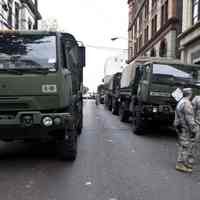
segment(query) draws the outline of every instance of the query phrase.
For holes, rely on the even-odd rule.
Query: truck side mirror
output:
[[[78,48],[78,52],[79,56],[78,55],[79,59],[79,63],[83,68],[86,64],[85,59],[86,61],[85,56],[85,47],[82,46]]]

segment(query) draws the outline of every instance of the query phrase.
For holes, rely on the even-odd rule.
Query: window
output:
[[[23,69],[38,68],[55,68],[56,66],[57,61],[56,48],[56,37],[52,35],[25,35],[6,34],[0,38],[0,54],[3,55],[3,56],[0,61],[1,68]]]
[[[149,0],[147,0],[145,4],[145,19],[148,17],[149,13]]]
[[[132,57],[133,53],[133,47],[129,47],[129,57]]]
[[[156,34],[157,30],[157,15],[155,15],[155,16],[152,20],[152,36],[154,36]]]
[[[142,11],[141,14],[139,16],[139,33],[143,32],[142,31],[143,21],[143,17],[142,13],[143,15]]]
[[[165,2],[165,22],[169,21],[168,20],[168,0]]]
[[[168,0],[162,5],[161,10],[161,27],[167,23],[168,19]]]
[[[157,0],[152,0],[152,8],[154,8],[156,6],[157,2]]]
[[[143,44],[142,41],[142,35],[140,35],[139,40],[139,51],[141,49]]]
[[[160,57],[166,57],[167,55],[167,44],[166,40],[162,40],[160,46],[159,53]]]
[[[16,1],[15,4],[15,29],[19,29],[19,5]]]
[[[149,39],[149,33],[148,35],[149,31],[149,27],[147,26],[145,29],[144,42],[147,43]]]
[[[155,48],[153,48],[150,53],[151,58],[152,57],[155,57],[156,55],[156,53]]]
[[[32,22],[29,18],[28,23],[28,29],[31,30],[32,28]]]
[[[11,29],[12,27],[12,14],[13,14],[12,10],[13,6],[12,7],[13,1],[14,0],[8,0],[8,19],[7,17],[8,24],[10,27]]]
[[[134,26],[134,36],[136,40],[137,34],[137,21]]]
[[[157,14],[155,17],[155,25],[154,30],[156,34],[157,31]]]
[[[134,45],[134,55],[138,54],[137,53],[137,42],[135,42]]]
[[[164,24],[164,14],[165,8],[164,10],[164,5],[162,5],[161,10],[161,28]]]
[[[195,24],[200,20],[200,0],[193,0],[192,11],[192,23]]]

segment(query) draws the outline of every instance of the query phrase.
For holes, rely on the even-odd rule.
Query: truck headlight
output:
[[[154,113],[158,112],[158,108],[154,107],[153,108],[153,113]]]
[[[47,127],[49,127],[53,125],[53,119],[50,117],[44,117],[42,120],[43,125]]]

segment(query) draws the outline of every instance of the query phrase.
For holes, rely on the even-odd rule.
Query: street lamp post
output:
[[[109,40],[114,41],[115,41],[120,39],[125,40],[131,43],[134,43],[134,40],[131,40],[127,38],[119,36],[115,37],[113,37]]]

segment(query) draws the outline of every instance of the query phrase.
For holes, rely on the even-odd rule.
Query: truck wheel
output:
[[[71,133],[69,134],[69,138],[65,138],[62,140],[57,141],[58,149],[58,153],[60,158],[65,161],[75,161],[77,154],[77,135],[75,130],[70,130]]]
[[[80,135],[82,134],[82,129],[83,123],[83,119],[81,117],[81,121],[80,119],[77,129],[77,134]]]
[[[137,112],[133,118],[132,127],[132,129],[133,133],[137,135],[143,135],[145,134],[144,129],[144,122],[141,118],[140,114],[138,113]]]
[[[129,119],[129,115],[128,115],[127,111],[124,110],[123,106],[120,106],[119,113],[120,117],[120,121],[123,122],[128,122]]]

